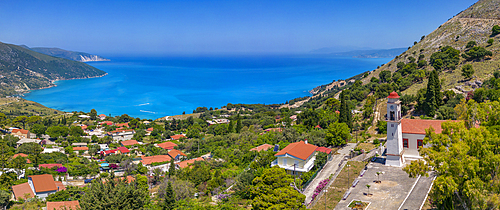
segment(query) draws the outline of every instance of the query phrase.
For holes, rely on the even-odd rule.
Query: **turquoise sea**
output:
[[[111,58],[111,62],[92,62],[88,64],[107,72],[107,77],[60,81],[56,82],[57,87],[33,91],[25,95],[25,99],[38,102],[48,107],[68,112],[75,111],[89,111],[95,108],[99,114],[114,115],[127,114],[131,116],[149,119],[154,119],[168,115],[182,114],[183,111],[190,113],[198,107],[220,107],[230,103],[259,103],[268,104],[283,103],[288,100],[309,95],[308,91],[317,86],[329,83],[333,80],[346,79],[357,74],[374,69],[378,66],[391,60],[391,58],[366,59],[333,57],[322,55],[277,55],[272,56],[229,56],[183,57],[121,57]]]

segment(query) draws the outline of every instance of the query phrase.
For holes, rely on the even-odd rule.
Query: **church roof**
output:
[[[412,119],[402,119],[401,122],[402,129],[402,133],[413,134],[425,134],[425,130],[429,128],[430,127],[432,127],[437,134],[441,133],[443,129],[442,130],[441,125],[444,121],[445,122],[449,120],[432,120]],[[456,122],[460,122],[458,121],[453,121]]]
[[[399,95],[394,91],[392,92],[391,92],[389,96],[386,98],[399,98]]]

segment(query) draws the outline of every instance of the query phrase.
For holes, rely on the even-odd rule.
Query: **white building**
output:
[[[401,105],[399,100],[399,96],[396,92],[392,92],[388,97],[387,108],[387,141],[386,145],[387,149],[386,154],[386,165],[393,166],[402,167],[406,161],[420,159],[422,158],[419,153],[418,149],[424,146],[423,141],[426,135],[426,129],[433,128],[435,133],[441,133],[442,131],[441,124],[446,120],[433,120],[411,119],[402,119],[401,114]]]
[[[309,144],[303,141],[299,141],[301,142],[292,143],[274,155],[278,158],[271,163],[271,167],[278,165],[281,169],[282,168],[286,169],[287,173],[292,175],[305,173],[310,171],[314,165],[315,157],[316,159],[316,152],[317,146]]]

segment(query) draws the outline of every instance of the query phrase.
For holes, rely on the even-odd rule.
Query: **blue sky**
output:
[[[197,54],[262,54],[305,53],[318,48],[333,47],[342,50],[361,48],[385,49],[410,46],[423,35],[428,34],[447,20],[474,3],[474,0],[422,0],[418,1],[394,0],[379,1],[367,0],[294,1],[290,0],[263,1],[259,0],[229,0],[225,1],[193,0],[149,1],[96,1],[92,0],[80,1],[21,1],[1,0],[0,5],[0,41],[5,43],[24,44],[30,46],[57,47],[70,50],[99,54],[104,56],[129,55],[174,55]]]

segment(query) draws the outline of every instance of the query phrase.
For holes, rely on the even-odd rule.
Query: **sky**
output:
[[[74,1],[32,0],[28,1],[10,0],[1,0],[0,5],[0,42],[16,44],[24,44],[30,47],[56,47],[68,50],[85,52],[104,56],[167,55],[246,54],[288,54],[307,53],[313,50],[326,47],[342,51],[365,48],[382,49],[405,47],[410,46],[422,36],[431,32],[447,20],[473,4],[475,0],[378,0],[331,0],[327,1],[315,0],[232,0],[222,1],[197,0],[143,1],[122,0],[96,1],[92,0]]]

